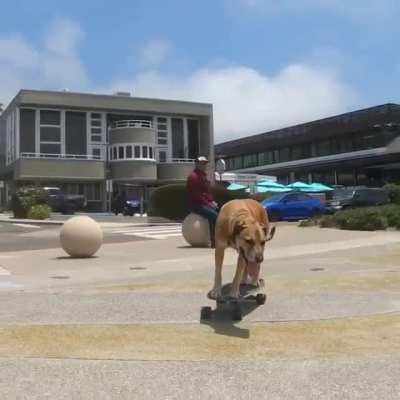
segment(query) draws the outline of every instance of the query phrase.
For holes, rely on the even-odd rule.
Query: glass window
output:
[[[290,148],[288,147],[283,148],[279,149],[279,158],[280,162],[283,162],[290,161]]]
[[[149,147],[149,158],[152,159],[153,159],[153,148],[151,147]]]
[[[109,151],[109,159],[112,160],[113,159],[112,148],[110,148]]]
[[[131,159],[132,157],[132,146],[130,145],[129,144],[126,148],[126,158]]]
[[[59,144],[51,144],[41,143],[40,146],[40,153],[49,154],[60,154],[61,152],[61,145]]]
[[[93,148],[92,151],[92,155],[97,158],[101,158],[101,149],[99,148]]]
[[[280,162],[279,154],[279,150],[274,150],[273,153],[273,162],[277,163]]]
[[[306,144],[301,144],[292,146],[292,160],[295,160],[307,158],[311,157],[311,144],[309,143],[304,143]]]
[[[101,119],[101,114],[99,113],[91,113],[91,118],[94,119]]]
[[[171,123],[172,121],[172,154],[173,158],[181,158],[181,159],[185,157],[184,146],[184,136],[183,119],[179,118],[172,118]]]
[[[91,126],[96,127],[101,127],[101,121],[99,120],[92,120],[91,122]]]
[[[167,123],[167,118],[163,117],[158,117],[157,120],[159,123]]]
[[[346,135],[343,135],[339,137],[336,139],[337,141],[338,152],[341,153],[349,152],[353,151],[353,146],[352,139],[350,134]]]
[[[61,138],[61,129],[57,127],[41,127],[40,130],[40,138],[41,142],[60,142]]]
[[[140,146],[135,146],[134,149],[134,158],[140,158]]]
[[[316,144],[316,155],[319,156],[323,156],[330,155],[331,153],[331,151],[330,140],[325,140],[321,141],[318,141]]]
[[[355,174],[353,169],[344,169],[342,170],[338,170],[337,173],[337,184],[340,185],[349,186],[353,186],[356,184],[355,179]]]
[[[243,157],[241,156],[237,156],[233,158],[233,169],[239,169],[243,168]]]
[[[243,167],[246,168],[257,166],[257,163],[258,159],[257,154],[249,154],[251,155],[247,155],[243,156]]]
[[[91,128],[91,133],[94,134],[100,134],[101,136],[102,130],[101,128]]]
[[[159,162],[166,162],[166,151],[159,151]]]
[[[117,147],[113,147],[113,159],[116,160],[117,158]]]
[[[91,137],[91,141],[94,142],[100,142],[102,141],[102,137],[98,135],[92,135]]]
[[[20,152],[28,152],[35,153],[35,110],[29,109],[20,109]]]
[[[123,146],[119,146],[118,149],[118,158],[120,159],[124,159],[124,148]]]
[[[161,145],[167,145],[167,139],[161,139],[163,138],[159,139],[161,138],[158,139],[158,144]]]
[[[158,132],[158,137],[161,138],[167,138],[167,132]]]
[[[142,158],[148,158],[148,147],[146,146],[142,146]]]
[[[273,153],[272,151],[269,151],[265,152],[259,153],[258,158],[258,165],[265,165],[273,163]]]
[[[86,112],[65,112],[65,146],[67,154],[83,155],[87,155],[87,116]]]
[[[61,123],[60,111],[41,110],[40,113],[40,124],[43,125],[55,125],[59,126]]]

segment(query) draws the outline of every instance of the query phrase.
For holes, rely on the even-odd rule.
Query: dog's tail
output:
[[[269,241],[273,239],[276,229],[276,226],[273,226],[269,233],[269,238],[268,236],[267,241]]]

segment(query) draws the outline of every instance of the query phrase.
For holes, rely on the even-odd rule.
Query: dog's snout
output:
[[[259,263],[263,262],[263,255],[257,255],[256,258],[256,262]]]

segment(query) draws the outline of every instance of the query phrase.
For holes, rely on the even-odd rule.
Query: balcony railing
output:
[[[190,163],[190,164],[195,162],[195,160],[194,159],[186,158],[172,158],[167,160],[167,163]]]
[[[142,120],[120,120],[122,121],[117,121],[114,123],[112,128],[116,129],[123,128],[148,128],[152,129],[153,125],[152,121]]]
[[[61,154],[39,153],[29,153],[25,152],[20,154],[20,157],[26,159],[64,159],[85,160],[101,160],[101,156],[93,155],[81,155],[65,154]]]

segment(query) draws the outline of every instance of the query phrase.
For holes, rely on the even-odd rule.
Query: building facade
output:
[[[218,144],[215,147],[216,157],[225,159],[227,171],[243,173],[255,173],[277,176],[279,182],[285,184],[300,180],[307,182],[320,182],[330,185],[341,185],[350,186],[357,185],[380,186],[387,182],[400,182],[400,106],[396,104],[385,104],[336,116]]]
[[[21,90],[0,116],[0,181],[3,181],[2,202],[6,203],[14,189],[20,185],[58,186],[67,194],[84,194],[90,210],[105,210],[107,206],[107,192],[116,191],[122,187],[138,197],[148,197],[153,188],[163,184],[184,181],[192,169],[197,155],[204,155],[213,160],[213,117],[212,104],[130,97],[128,93],[108,95],[45,91]]]

